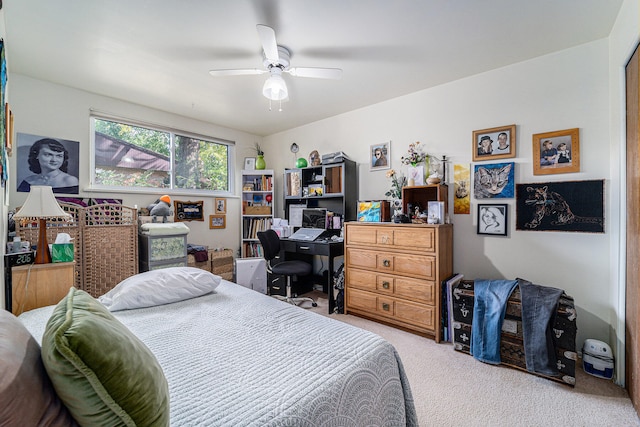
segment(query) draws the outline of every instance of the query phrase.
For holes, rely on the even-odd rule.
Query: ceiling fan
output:
[[[342,75],[342,70],[336,68],[290,67],[290,59],[291,55],[288,49],[277,44],[274,30],[268,26],[260,24],[256,26],[263,49],[263,61],[264,69],[227,69],[211,70],[210,75],[215,76],[253,75],[269,73],[270,75],[263,87],[263,95],[271,101],[284,101],[288,100],[288,90],[282,74],[287,73],[293,76],[328,79],[340,79]]]

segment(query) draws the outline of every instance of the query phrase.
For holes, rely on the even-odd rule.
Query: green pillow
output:
[[[125,425],[130,426],[168,426],[170,414],[168,385],[160,365],[151,351],[101,304],[86,292],[72,288],[68,294],[55,308],[47,324],[42,343],[42,358],[48,374],[58,395],[80,425],[103,426]]]

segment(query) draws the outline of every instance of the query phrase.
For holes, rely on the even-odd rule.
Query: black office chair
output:
[[[292,297],[291,284],[291,280],[292,276],[306,276],[310,274],[312,270],[311,264],[298,260],[285,261],[272,265],[271,262],[280,253],[280,238],[274,230],[269,229],[265,231],[256,233],[263,249],[264,257],[267,262],[267,270],[269,273],[286,276],[286,296],[272,295],[279,299],[298,306],[304,302],[311,302],[313,307],[317,307],[317,303],[312,298],[304,297]]]

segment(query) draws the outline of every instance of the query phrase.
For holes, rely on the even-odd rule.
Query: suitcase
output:
[[[555,375],[532,374],[575,387],[575,371],[577,358],[576,347],[576,312],[573,298],[563,293],[560,298],[553,328],[553,338],[556,351],[556,360],[559,373]],[[522,322],[522,307],[519,287],[515,287],[507,303],[506,312],[501,334],[500,352],[502,364],[527,372],[523,341]],[[453,311],[453,342],[455,350],[470,354],[471,331],[473,320],[474,294],[474,280],[463,280],[452,287],[451,296]]]

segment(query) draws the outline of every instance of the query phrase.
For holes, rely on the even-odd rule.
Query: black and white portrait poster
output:
[[[57,138],[17,133],[17,192],[29,192],[32,185],[40,185],[51,186],[54,193],[69,194],[79,194],[79,142]]]

